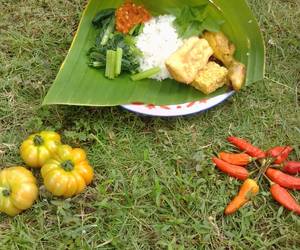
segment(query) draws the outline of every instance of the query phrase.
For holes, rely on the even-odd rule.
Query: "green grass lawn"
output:
[[[231,134],[246,138],[264,149],[277,145],[291,145],[295,148],[292,159],[300,159],[300,53],[299,18],[300,2],[296,0],[248,0],[261,26],[267,46],[266,80],[247,87],[228,101],[201,115],[174,119],[160,119],[139,117],[120,108],[90,108],[57,106],[41,107],[42,100],[54,79],[70,45],[84,6],[84,0],[63,1],[55,0],[36,0],[12,1],[0,0],[1,11],[0,20],[0,168],[22,164],[18,149],[22,140],[32,132],[48,129],[55,130],[61,133],[65,142],[73,146],[82,146],[87,150],[90,162],[94,167],[96,174],[93,184],[82,194],[67,200],[52,197],[41,184],[39,200],[33,207],[15,218],[0,215],[0,249],[197,249],[300,249],[300,217],[288,212],[273,201],[266,181],[260,182],[261,192],[251,203],[232,216],[223,217],[223,209],[238,190],[240,182],[222,174],[213,167],[210,160],[211,156],[219,151],[232,149],[224,139]],[[293,192],[296,199],[300,202],[300,192]]]

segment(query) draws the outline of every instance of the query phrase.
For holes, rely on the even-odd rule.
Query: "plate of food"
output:
[[[265,52],[263,40],[258,24],[248,6],[244,0],[239,0],[232,2],[219,0],[211,1],[205,0],[183,1],[171,0],[137,1],[119,0],[107,1],[90,0],[84,12],[72,44],[55,80],[45,98],[43,104],[47,105],[56,104],[90,106],[120,106],[137,113],[154,116],[177,116],[193,114],[213,107],[224,101],[247,85],[263,79],[265,60]]]

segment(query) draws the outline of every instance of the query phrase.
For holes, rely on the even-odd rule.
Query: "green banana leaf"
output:
[[[88,67],[87,51],[93,46],[95,41],[96,31],[91,23],[94,16],[99,10],[112,7],[117,7],[122,4],[123,0],[90,0],[84,12],[77,32],[68,54],[60,69],[58,74],[54,82],[46,96],[43,103],[44,105],[57,104],[91,106],[112,106],[128,104],[135,102],[149,103],[157,105],[164,105],[177,104],[195,101],[225,93],[229,90],[224,87],[211,95],[207,96],[196,90],[191,87],[180,84],[173,80],[167,80],[160,82],[152,80],[146,80],[134,82],[130,79],[130,76],[125,74],[114,80],[109,80],[105,78],[102,71]],[[139,0],[135,2],[144,4],[152,13],[163,14],[165,9],[173,7],[182,6],[186,4],[191,5],[210,3],[209,12],[212,17],[222,18],[225,22],[222,28],[225,33],[237,47],[236,58],[247,65],[247,74],[246,85],[256,82],[263,79],[265,62],[265,51],[263,39],[257,22],[245,0]]]

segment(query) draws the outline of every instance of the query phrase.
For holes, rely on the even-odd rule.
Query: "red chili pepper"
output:
[[[236,154],[232,153],[223,152],[219,153],[219,158],[227,162],[234,165],[243,166],[247,167],[245,166],[248,164],[252,161],[252,157],[245,153]]]
[[[271,187],[270,191],[274,199],[279,203],[286,208],[291,211],[293,211],[299,215],[300,215],[300,206],[290,193],[284,188],[282,187],[278,184],[273,184]]]
[[[227,139],[230,143],[234,145],[241,150],[244,151],[251,156],[257,158],[263,158],[266,156],[264,151],[263,151],[257,147],[254,146],[247,141],[243,139],[232,136],[230,137],[227,138]]]
[[[288,157],[289,155],[293,150],[293,148],[289,146],[278,146],[273,148],[272,148],[268,150],[266,154],[271,157],[275,159],[274,163],[276,164],[280,164],[284,162]]]
[[[288,175],[278,170],[270,168],[268,168],[267,172],[266,170],[266,175],[274,182],[278,184],[283,187],[291,189],[300,190],[300,178]]]
[[[293,175],[300,173],[300,162],[292,161],[287,161],[289,162],[285,162],[282,168],[283,171],[290,174],[295,174]]]
[[[227,174],[238,179],[242,180],[246,180],[249,176],[249,172],[244,168],[240,166],[230,164],[222,160],[215,157],[212,160],[215,164],[218,169]]]

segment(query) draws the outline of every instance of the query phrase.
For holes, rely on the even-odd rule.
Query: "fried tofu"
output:
[[[202,70],[198,71],[197,75],[195,80],[193,81],[192,86],[199,90],[208,95],[209,94],[215,91],[219,88],[225,85],[228,81],[228,70],[225,68],[214,62],[209,62]]]
[[[174,53],[168,58],[166,62],[166,66],[172,77],[179,82],[187,84],[191,84],[195,79],[199,70],[205,67],[208,62],[209,58],[213,55],[213,51],[209,44],[205,39],[201,39],[197,37],[192,37],[187,39],[181,48]]]

